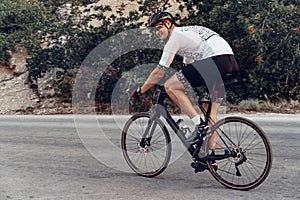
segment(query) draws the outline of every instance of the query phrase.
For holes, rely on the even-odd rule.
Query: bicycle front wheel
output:
[[[139,175],[147,177],[153,177],[158,175],[162,173],[166,168],[170,160],[171,152],[171,143],[170,136],[165,126],[161,120],[157,119],[151,120],[151,123],[149,123],[150,117],[148,113],[140,113],[135,115],[134,115],[128,120],[123,129],[122,134],[121,145],[124,157],[127,163],[132,170]],[[146,130],[148,130],[146,134]]]
[[[253,122],[247,119],[240,117],[228,117],[219,121],[212,127],[212,134],[205,144],[205,151],[207,155],[211,148],[211,146],[215,144],[215,155],[225,155],[229,153],[232,155],[228,158],[214,161],[207,161],[208,169],[216,180],[228,188],[240,190],[249,190],[261,184],[267,177],[271,169],[272,161],[272,155],[270,143],[262,130]]]

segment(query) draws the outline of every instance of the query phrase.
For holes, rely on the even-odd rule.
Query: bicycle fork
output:
[[[151,144],[150,142],[152,138],[154,131],[157,125],[158,124],[153,122],[155,121],[150,118],[148,121],[148,122],[145,132],[144,132],[141,140],[139,144],[141,146],[139,147],[145,148],[146,146],[150,146]]]

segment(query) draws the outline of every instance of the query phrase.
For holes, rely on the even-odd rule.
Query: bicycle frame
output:
[[[191,145],[187,143],[184,134],[181,130],[178,125],[174,120],[166,108],[164,101],[165,99],[169,98],[169,97],[165,90],[164,86],[157,86],[160,88],[160,92],[158,96],[157,103],[154,109],[152,110],[148,124],[142,139],[139,146],[143,147],[148,143],[146,142],[150,142],[155,126],[153,128],[152,126],[153,120],[162,117],[160,116],[164,117],[167,122],[172,129],[179,138],[193,158],[195,160],[204,162],[202,161],[221,159],[227,158],[229,154],[224,157],[214,157],[206,156],[202,158],[199,157],[198,154],[202,146],[204,137],[199,140],[195,145]],[[210,99],[206,101],[204,101],[204,103],[208,103],[208,107],[207,112],[200,104],[200,109],[201,109],[203,113],[205,118],[204,121],[201,117],[201,124],[207,126],[210,120],[211,105],[212,106]],[[150,136],[147,141],[147,135]],[[151,131],[150,129],[152,127]]]

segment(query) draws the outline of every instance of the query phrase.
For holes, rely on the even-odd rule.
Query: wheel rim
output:
[[[262,131],[253,123],[243,119],[236,118],[233,120],[229,120],[219,124],[218,133],[219,134],[217,142],[216,154],[224,154],[224,149],[230,149],[235,155],[227,159],[216,161],[218,165],[217,171],[212,167],[211,163],[208,163],[210,170],[215,178],[224,185],[231,188],[246,190],[258,186],[267,176],[271,167],[271,151],[268,140],[264,136]],[[227,133],[231,139],[231,141],[224,136],[223,137],[223,132]],[[222,139],[227,142],[227,146],[223,144]]]
[[[156,121],[156,127],[152,138],[145,138],[148,140],[148,144],[141,146],[141,140],[143,131],[144,132],[148,122],[149,117],[146,115],[133,119],[125,126],[124,130],[123,137],[122,147],[124,156],[131,169],[133,169],[137,174],[145,176],[155,176],[162,172],[166,167],[168,163],[170,158],[170,154],[171,146],[170,140],[164,132],[164,127],[162,123]]]

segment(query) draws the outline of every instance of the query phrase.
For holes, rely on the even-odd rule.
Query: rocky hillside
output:
[[[44,78],[38,80],[38,85],[33,83],[28,80],[28,73],[26,67],[26,63],[27,53],[25,48],[19,47],[16,53],[12,54],[8,65],[0,65],[0,114],[54,114],[71,113],[72,111],[70,103],[61,103],[57,97],[56,99],[54,90],[51,86],[51,81],[54,77],[55,74],[48,73]],[[92,8],[102,5],[102,6],[109,5],[113,10],[106,14],[109,15],[117,10],[122,4],[126,4],[124,14],[128,14],[130,10],[137,10],[139,5],[137,1],[127,0],[123,1],[115,0],[101,0],[96,3],[80,8],[80,11],[86,15],[83,11],[87,9],[91,11],[87,14],[91,14],[96,11]],[[67,4],[57,10],[57,14],[62,20],[71,13],[70,6],[71,5]],[[173,5],[168,11],[175,13],[176,11],[175,0],[169,2]],[[96,26],[100,25],[98,21],[94,20],[91,21],[91,25]]]
[[[39,80],[39,88],[28,80],[28,73],[26,67],[26,62],[27,54],[25,48],[18,48],[17,52],[11,55],[12,56],[10,60],[8,65],[0,65],[0,114],[41,114],[70,113],[71,109],[71,105],[59,103],[56,98],[51,87],[51,75]]]

